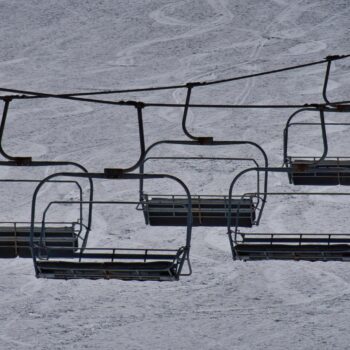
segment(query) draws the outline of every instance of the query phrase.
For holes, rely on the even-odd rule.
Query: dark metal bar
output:
[[[285,195],[296,196],[315,195],[319,195],[323,196],[324,195],[331,196],[335,195],[340,196],[349,196],[350,194],[350,193],[344,192],[272,192],[268,191],[267,194],[270,196],[281,196]],[[248,193],[250,192],[246,193],[245,192],[244,196],[250,196],[254,194],[255,193]]]
[[[138,121],[139,138],[140,146],[140,154],[139,158],[135,164],[127,168],[121,168],[117,170],[122,173],[127,173],[131,172],[135,170],[139,167],[143,160],[145,156],[146,151],[145,140],[144,130],[143,123],[143,117],[142,110],[144,107],[144,103],[140,103],[136,105]]]
[[[2,145],[4,132],[10,103],[13,99],[11,97],[7,97],[4,101],[4,105],[2,117],[0,127],[0,154],[5,158],[11,161],[15,161],[19,163],[20,164],[26,164],[30,162],[31,161],[31,157],[15,157],[10,155],[6,152],[5,151]]]
[[[333,106],[337,104],[337,102],[332,102],[328,99],[327,94],[327,90],[329,78],[330,74],[331,66],[333,60],[329,59],[331,60],[328,60],[327,65],[324,82],[322,93],[322,96],[327,105]],[[348,102],[349,101],[345,102],[348,103]]]
[[[322,136],[323,144],[323,149],[324,147],[323,153],[319,160],[314,163],[314,165],[316,165],[323,161],[326,157],[328,153],[328,146],[326,129],[325,122],[324,113],[323,109],[320,109],[320,119]]]
[[[186,101],[185,104],[182,121],[182,128],[186,136],[190,138],[191,139],[196,140],[197,138],[190,134],[188,130],[187,131],[186,123],[189,106],[192,89],[192,85],[189,85],[187,89]]]
[[[141,153],[140,158],[142,158],[144,157],[145,149],[145,140],[143,122],[143,118],[142,111],[143,105],[139,105],[135,108],[137,108],[138,121],[139,133],[140,145],[140,149]]]
[[[290,126],[299,125],[322,125],[321,123],[311,122],[299,122],[295,123],[291,123],[289,124]],[[350,123],[341,123],[325,122],[324,125],[326,126],[328,125],[333,126],[338,125],[342,126],[346,126],[350,125]]]
[[[206,160],[231,161],[235,160],[242,161],[248,161],[252,162],[257,166],[259,165],[258,164],[255,159],[251,158],[247,158],[227,157],[181,157],[175,156],[177,157],[164,157],[166,156],[155,157],[151,156],[153,157],[148,157],[143,160],[144,163],[148,161],[149,160],[195,160]]]
[[[331,105],[332,103],[328,100],[327,95],[327,89],[329,78],[330,71],[332,60],[328,60],[326,70],[324,82],[323,86],[322,95],[323,98],[326,103],[327,104]]]
[[[299,114],[305,111],[315,111],[314,109],[306,108],[301,108],[293,113],[288,119],[285,127],[283,133],[283,159],[284,165],[289,166],[288,145],[288,135],[289,127],[296,123],[291,123],[292,119],[295,117]],[[318,110],[320,114],[320,123],[317,123],[317,125],[321,125],[321,129],[323,144],[323,153],[320,158],[316,163],[315,161],[315,165],[324,160],[327,155],[328,151],[328,146],[326,128],[327,123],[325,123],[324,112],[330,110],[326,109],[324,109],[321,105],[318,109]],[[334,110],[332,110],[332,112],[337,112]]]
[[[279,104],[263,105],[244,105],[224,104],[188,104],[188,108],[213,108],[222,109],[220,108],[229,109],[249,109],[247,108],[256,109],[291,109],[302,108],[309,105],[307,104],[292,104],[288,105],[288,104],[283,105]],[[145,103],[145,107],[161,107],[178,108],[182,108],[186,107],[186,104],[166,103]]]
[[[78,188],[80,201],[83,201],[83,191],[81,186],[78,181],[66,180],[53,180],[47,182],[52,183],[68,183],[75,184]],[[0,182],[7,182],[19,183],[17,182],[24,183],[38,183],[42,180],[26,179],[0,179]],[[82,230],[83,214],[83,209],[81,204],[79,210],[80,227],[79,234],[80,234]]]
[[[197,140],[203,143],[208,143],[212,142],[213,138],[211,137],[200,137],[192,135],[188,130],[186,124],[189,107],[191,95],[192,90],[194,86],[198,86],[200,84],[196,83],[188,83],[187,86],[187,92],[182,121],[182,127],[184,134],[192,140]]]

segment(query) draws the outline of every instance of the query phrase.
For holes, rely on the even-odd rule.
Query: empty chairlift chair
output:
[[[107,279],[165,281],[179,280],[180,275],[189,275],[191,271],[189,260],[192,221],[191,210],[191,199],[189,191],[182,181],[170,175],[143,174],[142,179],[162,179],[167,178],[175,181],[184,188],[188,200],[186,205],[187,215],[186,239],[184,245],[176,249],[158,249],[148,248],[144,249],[136,248],[97,248],[79,247],[72,257],[64,259],[55,258],[55,247],[49,247],[45,244],[46,238],[44,234],[38,242],[34,238],[34,225],[36,213],[37,196],[43,184],[55,177],[70,177],[74,178],[83,177],[93,179],[130,179],[140,180],[141,174],[123,174],[114,169],[106,169],[104,173],[79,174],[75,173],[59,173],[49,176],[40,183],[34,192],[32,206],[32,217],[31,246],[34,253],[33,260],[37,277],[60,279],[98,279],[102,278]],[[46,214],[53,205],[68,204],[92,204],[88,202],[71,201],[61,202],[57,201],[49,204],[42,216],[42,222],[45,223]],[[144,205],[140,202],[114,201],[92,201],[93,206],[107,204],[121,204]],[[187,273],[183,273],[183,267],[186,262],[189,268]]]
[[[46,222],[45,226],[41,227],[38,222],[35,222],[33,234],[33,241],[39,242],[43,230],[45,231],[46,243],[48,247],[56,247],[54,254],[61,257],[65,257],[73,255],[78,248],[86,243],[88,236],[90,221],[90,213],[88,214],[89,218],[87,226],[82,225],[83,219],[83,214],[82,206],[80,206],[78,217],[75,221]],[[30,242],[31,223],[28,221],[0,221],[0,258],[28,258],[32,257]],[[26,185],[36,183],[40,183],[40,180],[26,179],[15,179],[0,179],[0,184],[5,184],[10,188],[10,183],[18,185],[22,183]],[[59,180],[52,180],[50,184],[70,184],[75,186],[78,190],[80,200],[83,201],[83,191],[81,186],[77,181]],[[9,162],[5,162],[1,161],[0,166],[14,166]],[[92,191],[89,196],[92,198]],[[89,211],[92,211],[90,206]]]
[[[320,123],[308,123],[304,122],[296,123],[292,123],[292,119],[300,113],[308,111],[315,111],[315,109],[309,108],[302,109],[292,114],[288,121],[284,131],[284,165],[291,170],[288,173],[290,183],[297,185],[316,185],[320,186],[345,185],[350,185],[350,157],[332,157],[328,156],[328,144],[326,130],[326,125],[349,125],[349,123],[326,123],[324,119],[325,112],[330,113],[330,112],[337,113],[348,111],[345,107],[344,109],[328,108],[323,107],[319,110],[320,116]],[[324,147],[322,157],[293,157],[288,155],[288,140],[289,128],[294,125],[321,125],[323,145]]]
[[[229,210],[228,196],[222,195],[191,195],[192,204],[193,226],[220,227],[226,227],[229,214],[233,223],[237,223],[241,227],[250,227],[258,222],[260,216],[257,212],[260,208],[263,202],[259,196],[253,195],[242,198],[238,197],[231,200],[231,209]],[[140,184],[140,201],[141,201],[146,223],[153,226],[186,226],[187,209],[186,208],[187,198],[183,196],[178,195],[156,194],[152,195],[145,193],[142,178]],[[192,145],[203,146],[202,142],[198,141],[161,141],[152,145],[147,149],[145,157],[140,169],[141,174],[144,170],[145,165],[148,160],[159,160],[163,159],[178,160],[210,160],[208,161],[222,160],[236,162],[244,160],[253,162],[258,167],[258,163],[254,159],[246,158],[212,157],[146,157],[150,150],[159,145],[167,144],[178,145]],[[267,157],[261,147],[252,142],[244,141],[211,141],[204,145],[217,146],[251,145],[257,148],[263,155],[266,167],[267,164]],[[266,187],[268,177],[264,176],[264,186]],[[261,179],[257,178],[257,186],[259,189]]]
[[[320,261],[350,261],[350,234],[322,233],[263,233],[243,232],[236,227],[233,230],[230,224],[228,230],[233,259],[250,260],[264,260],[268,259],[283,260],[297,260]],[[321,192],[315,193],[276,193],[268,192],[267,197],[276,195],[281,196],[293,195],[314,196],[328,195],[328,193]],[[237,179],[246,172],[253,171],[266,171],[266,169],[256,169],[250,169],[240,174],[234,179],[230,191],[232,195],[232,188]],[[269,168],[268,172],[288,172],[288,169],[282,168]],[[345,193],[334,193],[343,196]]]

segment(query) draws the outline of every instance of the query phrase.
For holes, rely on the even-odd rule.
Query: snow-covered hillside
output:
[[[225,228],[193,228],[192,255],[193,274],[174,283],[134,282],[100,280],[59,281],[35,279],[31,259],[0,260],[0,350],[24,349],[163,349],[348,349],[350,339],[348,323],[350,319],[350,264],[337,262],[323,263],[266,261],[246,263],[232,260]],[[0,0],[0,87],[56,93],[163,85],[232,77],[322,59],[329,54],[350,54],[350,4],[348,0],[232,0],[136,1]],[[107,167],[126,167],[136,162],[139,150],[136,112],[133,107],[100,105],[82,102],[50,99],[13,101],[5,131],[4,148],[13,155],[31,156],[36,160],[75,160],[92,171],[101,171]],[[325,66],[314,66],[301,70],[220,85],[196,89],[192,101],[196,103],[259,103],[320,103]],[[282,162],[282,132],[290,111],[282,110],[192,110],[188,118],[190,130],[197,135],[209,135],[221,140],[250,140],[258,143],[267,151],[271,165],[280,166]],[[350,201],[343,197],[338,203],[335,197],[309,198],[270,198],[258,232],[347,232]],[[94,212],[90,246],[134,246],[177,247],[184,242],[184,230],[180,228],[151,228],[144,225],[142,214],[129,206],[98,206]],[[170,173],[181,177],[195,194],[225,194],[234,175],[246,165],[226,163],[215,169],[211,162],[151,162],[148,171]],[[185,139],[181,129],[181,110],[173,108],[147,108],[145,112],[146,144],[163,139]],[[28,221],[34,185],[0,184],[1,221]],[[138,199],[138,187],[136,181],[96,181],[96,199]],[[329,95],[334,99],[350,99],[350,59],[335,62],[329,85]],[[291,134],[295,155],[321,154],[320,130],[311,127],[306,134]],[[106,99],[134,99],[146,101],[184,103],[184,90],[166,90],[136,94],[110,95]],[[348,127],[330,127],[330,154],[350,155]],[[53,167],[38,169],[1,167],[0,178],[41,178],[56,171]],[[54,198],[64,200],[76,198],[76,191],[69,185],[51,185],[40,195],[41,205]],[[160,147],[153,155],[205,155],[204,151],[189,147]],[[285,173],[270,176],[270,190],[292,191]],[[251,149],[240,147],[218,148],[221,156],[258,156]],[[166,193],[175,190],[165,181],[149,187]],[[74,212],[64,209],[55,212],[55,218],[71,219]],[[339,192],[348,188],[330,188]]]

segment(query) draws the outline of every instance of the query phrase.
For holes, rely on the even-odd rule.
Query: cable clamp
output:
[[[206,85],[205,84],[207,83],[205,82],[188,82],[186,85],[187,88],[192,88],[196,86]]]
[[[325,56],[325,60],[330,61],[341,59],[347,57],[344,55],[330,55],[326,57]]]
[[[8,95],[6,96],[1,96],[1,99],[5,102],[11,102],[13,100],[13,96]]]
[[[31,165],[32,161],[32,157],[14,157],[13,160],[16,164],[18,166],[26,166]]]
[[[104,169],[104,173],[106,177],[107,178],[121,178],[124,173],[124,169],[120,168],[106,168]]]

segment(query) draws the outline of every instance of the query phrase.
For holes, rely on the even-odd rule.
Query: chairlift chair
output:
[[[80,205],[79,212],[79,218],[73,222],[47,222],[45,227],[46,237],[46,244],[50,247],[64,247],[64,249],[56,248],[55,254],[62,257],[71,255],[84,240],[85,231],[81,223],[83,222],[83,209]],[[0,224],[0,258],[28,258],[32,257],[30,245],[30,222],[19,221],[15,222],[11,221],[2,221]],[[77,181],[61,180],[54,180],[49,183],[68,184],[72,184],[76,186],[79,192],[79,197],[82,202],[83,198],[83,189]],[[25,179],[0,179],[0,183],[13,183],[17,184],[24,183],[39,183],[41,180]],[[34,229],[34,241],[40,240],[41,228],[36,221]],[[0,166],[2,165],[8,162],[0,162]]]
[[[98,279],[102,278],[107,279],[165,281],[177,281],[181,275],[191,275],[191,268],[189,260],[189,254],[191,238],[192,217],[191,212],[191,196],[185,184],[176,177],[162,174],[128,174],[117,171],[121,169],[105,169],[105,173],[57,173],[49,176],[41,181],[34,192],[32,204],[30,242],[32,250],[36,276],[42,278],[65,279]],[[182,186],[188,199],[186,206],[187,216],[186,240],[184,245],[177,249],[157,249],[111,248],[94,248],[80,247],[70,256],[65,259],[58,259],[55,254],[56,247],[50,247],[46,245],[46,234],[44,228],[41,232],[41,236],[39,242],[34,239],[34,227],[36,212],[37,196],[44,183],[50,181],[56,177],[86,178],[93,179],[137,179],[172,179]],[[73,201],[56,201],[50,203],[45,210],[42,217],[42,222],[44,227],[48,210],[54,205],[67,204],[72,205],[91,204],[95,205],[106,204],[126,204],[143,205],[139,202],[117,201],[95,201],[91,202]],[[189,268],[189,273],[183,273],[183,267],[186,262]]]
[[[231,208],[229,211],[228,196],[222,195],[192,195],[191,200],[192,204],[193,226],[214,227],[225,227],[227,224],[227,217],[230,215],[233,222],[237,222],[240,227],[250,227],[258,222],[260,218],[260,206],[264,204],[260,197],[252,196],[243,199],[239,198],[234,198],[231,202]],[[146,224],[153,226],[186,226],[186,218],[187,212],[186,208],[187,198],[183,196],[171,194],[149,194],[144,192],[143,180],[141,176],[140,183],[140,201],[143,205],[139,209],[143,210]],[[221,141],[205,140],[205,143],[202,139],[194,141],[160,141],[153,144],[146,150],[144,159],[140,166],[140,172],[143,174],[145,163],[150,160],[160,160],[164,159],[177,160],[219,160],[240,161],[244,160],[253,162],[257,167],[258,165],[255,159],[248,158],[212,157],[147,157],[148,153],[157,146],[166,144],[177,145],[194,145],[199,146],[203,145],[218,146],[250,145],[257,148],[263,155],[266,167],[267,165],[267,157],[262,148],[253,142],[245,141]],[[265,173],[264,182],[264,186],[267,187],[267,177]],[[260,185],[260,179],[258,175],[257,180],[258,189]]]
[[[279,260],[337,261],[350,261],[350,234],[324,233],[252,233],[242,232],[236,225],[233,230],[230,221],[228,224],[228,233],[233,259],[248,260],[266,260],[270,259]],[[270,168],[266,169],[258,168],[251,168],[245,170],[236,176],[231,184],[230,193],[231,197],[233,188],[239,177],[248,172],[257,171],[280,172],[285,173],[290,171],[290,169],[282,168]],[[312,193],[282,193],[266,192],[267,197],[275,195],[281,196],[292,195],[319,195],[328,195],[329,193],[322,192]],[[335,195],[349,195],[349,193],[331,193]]]
[[[292,114],[288,120],[284,132],[284,166],[292,170],[288,174],[290,183],[297,185],[314,185],[321,186],[344,185],[350,186],[350,157],[332,157],[328,156],[328,143],[326,129],[326,125],[350,125],[349,123],[325,123],[324,112],[340,113],[350,111],[350,109],[344,107],[340,109],[338,108],[323,107],[319,109],[320,117],[320,123],[305,123],[307,122],[292,123],[293,118],[302,112],[309,111],[315,111],[315,109],[305,108],[299,110]],[[320,125],[322,134],[323,146],[323,154],[319,157],[293,157],[288,154],[288,142],[289,128],[294,125]]]

